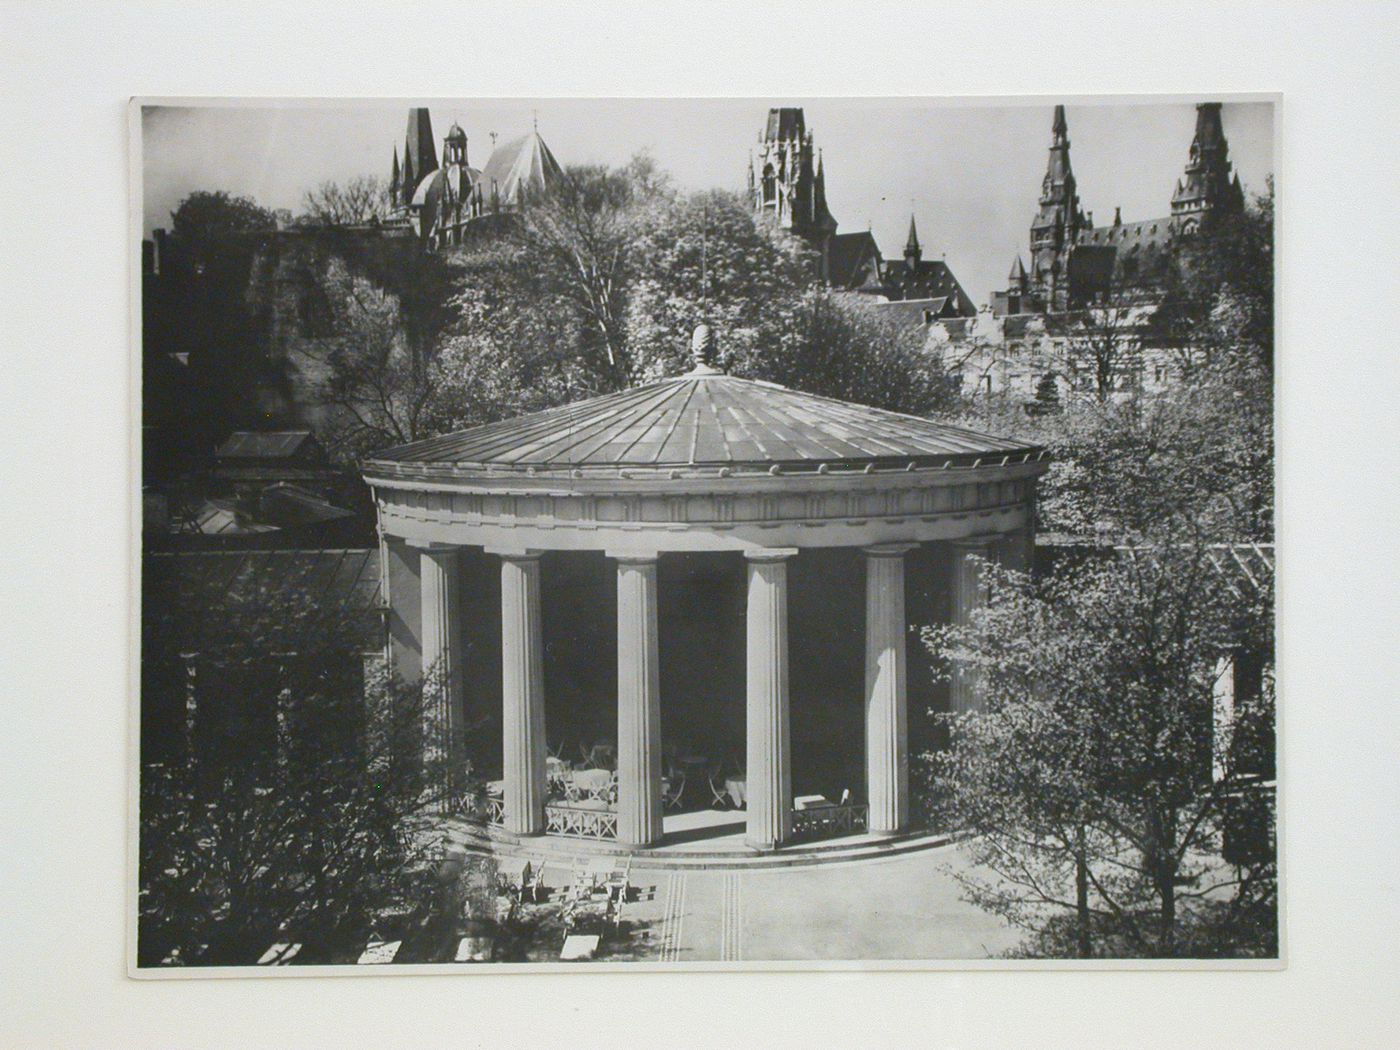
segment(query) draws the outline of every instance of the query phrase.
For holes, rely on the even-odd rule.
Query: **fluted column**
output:
[[[425,769],[441,768],[443,781],[431,787],[448,792],[452,787],[452,777],[463,750],[464,709],[459,621],[460,575],[458,548],[439,544],[420,545],[421,656],[424,697],[423,758]]]
[[[546,754],[542,627],[539,574],[539,552],[491,551],[501,554],[502,645],[504,722],[504,801],[506,830],[519,835],[541,834],[545,828],[544,807],[546,796]]]
[[[891,543],[864,548],[866,571],[866,692],[865,709],[868,830],[875,833],[892,833],[903,829],[908,823],[909,785],[907,730],[907,680],[905,602],[905,554],[916,545],[911,543]]]
[[[747,731],[746,735],[747,825],[746,839],[751,846],[767,849],[780,845],[789,835],[791,824],[791,782],[790,755],[787,590],[787,559],[798,553],[794,547],[747,552]]]
[[[985,591],[979,559],[985,560],[991,557],[993,539],[989,537],[972,537],[952,542],[953,622],[958,625],[967,625],[972,621],[974,612],[985,602]],[[961,714],[980,709],[981,699],[978,677],[974,669],[963,666],[954,666],[951,687],[951,707],[954,714]]]
[[[657,556],[616,555],[618,598],[617,643],[618,677],[618,842],[644,847],[661,839],[663,822],[661,752]]]

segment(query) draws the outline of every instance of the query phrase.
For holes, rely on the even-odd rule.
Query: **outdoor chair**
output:
[[[615,903],[620,916],[620,911],[630,892],[630,866],[631,860],[629,856],[621,868],[615,867],[607,877],[605,884],[610,903]]]
[[[686,780],[684,772],[680,772],[676,777],[663,778],[662,794],[663,808],[673,810],[680,807],[685,788]]]
[[[712,797],[712,801],[717,809],[724,810],[730,808],[732,803],[728,790],[721,778],[720,784],[716,785],[715,774],[711,774],[707,778]]]
[[[542,894],[547,898],[548,890],[544,883],[545,862],[541,861],[534,869],[531,878],[528,892],[533,903],[540,903]]]

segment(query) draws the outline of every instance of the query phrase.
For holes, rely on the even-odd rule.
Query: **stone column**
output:
[[[791,829],[791,782],[790,759],[787,590],[787,559],[798,553],[795,547],[744,552],[747,560],[747,731],[746,738],[747,842],[756,848],[770,849],[782,844]]]
[[[865,709],[867,798],[869,803],[868,830],[874,833],[892,833],[902,830],[908,823],[909,780],[907,729],[907,688],[904,555],[917,544],[895,543],[864,547],[866,570],[866,688]]]
[[[642,847],[660,841],[663,826],[661,757],[657,555],[638,556],[618,554],[617,559],[618,614],[617,629],[618,691],[618,842]]]
[[[971,622],[975,610],[985,603],[985,591],[980,567],[974,559],[990,559],[993,537],[973,537],[952,542],[953,623],[963,626]],[[972,669],[957,665],[953,671],[951,687],[951,707],[954,714],[961,714],[980,709],[981,697],[976,672]]]
[[[504,798],[506,830],[519,835],[542,834],[545,828],[544,807],[546,796],[546,753],[542,629],[538,551],[495,551],[502,556],[502,644],[504,723]]]
[[[454,787],[453,776],[463,752],[465,715],[462,677],[463,665],[460,643],[460,567],[457,547],[439,544],[416,545],[420,553],[421,646],[422,686],[424,693],[423,760],[425,767],[442,766],[442,780],[431,788],[444,794],[444,801]]]

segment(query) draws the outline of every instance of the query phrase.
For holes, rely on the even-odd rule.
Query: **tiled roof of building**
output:
[[[942,315],[948,306],[950,296],[943,296],[935,298],[894,300],[870,303],[881,315],[911,324],[921,324],[943,319]]]
[[[838,469],[864,466],[965,464],[987,456],[1022,458],[1040,453],[1039,448],[911,416],[804,393],[769,383],[699,369],[687,375],[387,450],[370,457],[364,466],[369,473],[410,474],[418,467],[444,467],[469,473],[573,471],[609,474],[624,468],[684,472],[698,468],[765,472],[785,466],[815,471],[824,465]]]
[[[1081,231],[1078,240],[1079,244],[1111,246],[1118,248],[1120,252],[1130,250],[1135,246],[1142,250],[1158,251],[1165,248],[1172,237],[1173,227],[1171,218],[1158,218],[1137,222],[1097,227]]]
[[[216,449],[215,456],[218,460],[274,459],[289,459],[314,450],[319,452],[319,446],[310,431],[304,430],[284,431],[240,431],[232,434]]]
[[[878,245],[869,230],[831,236],[828,247],[828,260],[830,283],[839,288],[850,288],[864,285],[865,281],[858,281],[863,266],[872,260],[878,268],[880,257]]]
[[[538,133],[532,133],[499,145],[492,153],[482,173],[485,190],[489,194],[494,192],[503,201],[513,201],[523,189],[526,193],[542,190],[563,174],[562,167]]]

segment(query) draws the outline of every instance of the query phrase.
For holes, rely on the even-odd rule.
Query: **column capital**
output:
[[[766,548],[750,549],[743,552],[745,559],[752,562],[762,562],[783,561],[795,556],[799,553],[799,548],[790,547],[782,548]]]
[[[523,561],[536,560],[542,556],[544,551],[540,549],[517,547],[488,546],[484,548],[486,554],[499,556],[510,561]]]
[[[605,550],[605,556],[621,564],[655,565],[659,558],[659,552],[653,551]]]
[[[405,543],[408,547],[427,553],[440,554],[455,553],[461,549],[461,545],[418,539],[406,539]]]
[[[909,541],[907,542],[892,542],[861,546],[860,550],[866,555],[872,557],[900,557],[919,546],[918,542]]]

